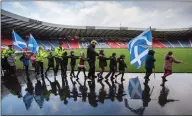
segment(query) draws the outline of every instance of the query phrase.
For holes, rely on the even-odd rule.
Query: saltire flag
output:
[[[23,39],[13,30],[12,33],[12,39],[14,47],[14,48],[23,50],[23,49],[27,47],[27,45]]]
[[[124,100],[125,104],[126,109],[127,108],[138,115],[143,115],[145,109],[142,105],[140,108],[136,109],[131,108],[128,102],[128,99],[125,98]]]
[[[142,90],[140,82],[138,76],[135,78],[131,78],[129,81],[128,89],[129,93],[131,99],[142,99]]]
[[[31,33],[28,41],[28,46],[29,50],[30,50],[35,54],[39,53],[38,52],[39,47],[38,44],[33,36],[32,37]]]
[[[38,95],[37,97],[37,95],[33,98],[35,98],[35,100],[41,109],[43,107],[44,99],[45,98],[41,95]]]
[[[30,92],[27,92],[23,98],[23,100],[25,104],[26,109],[28,110],[29,109],[31,105],[33,100],[33,96],[28,93]]]
[[[141,67],[145,60],[149,50],[148,49],[148,48],[152,48],[152,37],[150,28],[149,28],[143,32],[138,36],[132,39],[128,44],[128,49],[130,53],[130,63],[136,65],[137,68],[139,69]]]

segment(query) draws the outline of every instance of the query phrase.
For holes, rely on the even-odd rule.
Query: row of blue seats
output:
[[[192,47],[190,43],[190,40],[161,40],[160,42],[162,43],[169,48],[187,48]]]
[[[187,48],[192,47],[192,40],[190,43],[190,40],[160,40],[161,44],[162,42],[166,47],[171,48]],[[38,40],[37,43],[41,46],[50,48],[54,49],[55,47],[59,46],[59,42],[57,41],[52,40],[50,41],[42,41]],[[96,44],[96,48],[110,48],[108,44],[107,43],[103,41],[99,41],[97,45]],[[83,48],[87,48],[87,46],[92,42],[90,41],[79,41],[80,47]],[[70,48],[70,45],[66,42],[67,47]]]

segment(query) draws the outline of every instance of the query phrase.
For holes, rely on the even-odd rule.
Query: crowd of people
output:
[[[86,58],[84,52],[80,52],[80,56],[76,56],[74,52],[75,51],[71,51],[69,56],[68,53],[64,49],[61,42],[58,47],[56,47],[54,51],[54,56],[51,51],[49,54],[41,47],[39,47],[38,52],[36,55],[33,53],[29,54],[25,51],[19,60],[23,63],[26,73],[27,75],[28,73],[30,62],[34,68],[37,75],[42,74],[44,74],[44,60],[48,58],[48,67],[45,72],[46,76],[51,67],[52,68],[54,72],[54,76],[57,76],[58,71],[60,65],[61,71],[61,75],[67,77],[67,73],[68,59],[72,59],[70,61],[70,65],[71,71],[70,76],[79,79],[78,75],[82,70],[85,78],[92,79],[98,77],[98,80],[100,80],[104,79],[108,80],[109,76],[112,80],[116,78],[120,75],[121,75],[121,81],[122,81],[126,80],[122,77],[124,77],[125,70],[127,66],[124,60],[125,59],[125,55],[120,55],[119,59],[118,57],[117,59],[115,51],[110,57],[106,57],[105,54],[104,50],[100,50],[99,54],[95,49],[97,42],[98,41],[92,40],[91,44],[88,46],[87,51],[87,56]],[[1,56],[1,60],[3,72],[6,71],[6,73],[10,75],[14,75],[16,71],[15,67],[16,65],[15,51],[13,49],[11,44],[8,49],[3,50]],[[168,52],[164,59],[164,74],[162,77],[163,81],[167,81],[166,77],[172,74],[172,63],[182,63],[182,62],[175,59],[172,52]],[[156,61],[154,57],[155,51],[153,50],[149,50],[147,57],[146,56],[145,67],[146,71],[145,80],[149,81],[149,78],[152,73],[154,68],[155,68],[155,61]],[[97,75],[96,77],[95,72],[95,64],[97,57],[99,60],[99,67],[101,70]],[[103,76],[103,72],[105,72],[105,67],[109,65],[107,65],[107,60],[109,60],[110,61],[109,66],[110,70],[108,74],[105,76]],[[74,71],[76,64],[76,60],[80,58],[78,65],[78,71],[76,75],[75,75]],[[89,65],[88,76],[87,76],[85,72],[86,68],[85,63],[87,61]],[[119,70],[117,70],[117,64],[119,64],[118,67]],[[118,71],[120,72],[116,74],[117,75],[114,74]],[[54,64],[56,61],[56,67]]]

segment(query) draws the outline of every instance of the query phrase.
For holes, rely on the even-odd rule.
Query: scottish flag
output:
[[[150,28],[149,28],[143,32],[138,36],[132,39],[128,44],[128,49],[130,53],[130,63],[136,65],[137,68],[139,69],[144,61],[145,61],[146,57],[146,54],[147,56],[149,50],[147,49],[152,47],[152,37]]]
[[[44,101],[44,97],[42,95],[38,95],[37,97],[37,95],[33,98],[35,98],[35,100],[41,109],[43,107]]]
[[[12,33],[12,37],[14,48],[19,49],[23,49],[27,47],[27,45],[21,37],[13,30]]]
[[[26,109],[28,110],[29,109],[31,105],[33,100],[33,96],[28,93],[30,92],[27,92],[23,98],[23,100],[25,104]]]
[[[38,52],[38,48],[39,48],[38,44],[32,35],[30,33],[29,41],[28,42],[28,46],[29,50],[30,50],[35,54],[39,53]]]
[[[145,110],[146,109],[142,106],[139,108],[135,109],[131,107],[130,106],[128,102],[128,99],[125,98],[124,100],[125,104],[125,107],[129,109],[131,111],[140,116],[143,115],[143,114]]]
[[[131,78],[129,81],[128,89],[129,93],[131,99],[142,99],[142,90],[140,82],[138,77],[134,78]]]

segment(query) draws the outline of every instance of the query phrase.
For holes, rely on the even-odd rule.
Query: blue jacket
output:
[[[30,63],[30,59],[23,56],[21,56],[20,60],[23,62],[24,66],[27,65],[31,64]]]
[[[154,57],[155,51],[151,50],[150,49],[146,58],[145,65],[145,69],[151,69],[155,68],[154,62],[156,61]]]

